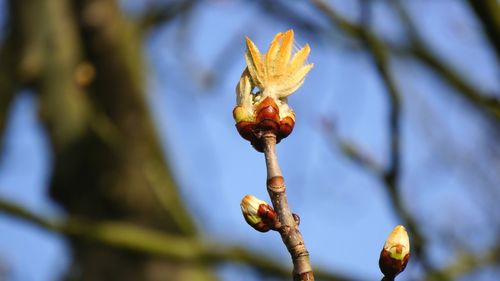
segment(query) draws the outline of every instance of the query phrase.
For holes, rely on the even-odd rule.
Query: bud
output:
[[[236,122],[236,126],[241,136],[252,143],[257,150],[263,152],[260,140],[262,133],[271,132],[276,135],[277,143],[282,139],[287,137],[292,131],[295,123],[295,115],[293,111],[288,105],[287,97],[297,90],[303,83],[306,75],[314,65],[305,63],[310,51],[308,44],[291,57],[294,38],[293,29],[283,33],[278,33],[271,43],[267,53],[262,54],[250,39],[246,38],[247,49],[245,56],[247,67],[244,71],[236,88],[237,98],[237,105],[233,111],[233,116]],[[260,90],[253,94],[255,88]]]
[[[385,276],[388,277],[393,278],[397,275],[404,270],[408,262],[410,255],[410,247],[409,238],[407,233],[405,229],[402,225],[397,225],[390,234],[385,243],[380,255],[379,264],[380,269]]]
[[[266,232],[270,230],[270,229],[274,229],[277,222],[277,216],[272,207],[264,201],[257,198],[252,195],[246,195],[242,200],[240,206],[244,217],[247,223],[255,229],[261,232]]]

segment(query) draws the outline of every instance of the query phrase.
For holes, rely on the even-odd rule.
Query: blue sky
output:
[[[211,239],[248,245],[286,262],[289,256],[276,233],[261,234],[251,230],[241,217],[239,202],[244,195],[251,193],[266,200],[264,156],[256,152],[236,132],[231,114],[235,102],[234,87],[244,67],[244,35],[250,35],[260,49],[264,51],[275,33],[295,27],[264,15],[258,5],[243,1],[211,1],[200,5],[191,13],[188,26],[179,19],[153,30],[145,42],[149,100],[165,151],[180,184],[181,191],[201,229]],[[374,280],[380,276],[377,263],[380,250],[387,235],[398,222],[391,209],[383,186],[368,173],[344,157],[339,149],[324,135],[319,122],[324,117],[335,119],[339,136],[355,143],[380,163],[387,163],[387,102],[385,89],[368,55],[333,33],[318,39],[297,31],[296,38],[299,47],[309,41],[312,51],[309,61],[315,64],[304,85],[289,101],[298,116],[294,133],[277,147],[286,181],[291,208],[301,216],[301,228],[314,264],[339,272]],[[487,248],[495,238],[492,231],[477,231],[492,223],[485,204],[469,183],[499,177],[485,167],[486,157],[495,157],[488,141],[490,136],[481,122],[451,90],[416,63],[395,61],[391,65],[403,92],[403,174],[401,186],[405,202],[425,229],[437,229],[457,239]],[[36,100],[30,92],[23,92],[12,107],[0,168],[0,196],[14,201],[40,214],[52,216],[62,213],[45,195],[52,162],[46,138],[36,115]],[[494,54],[486,49],[484,39],[477,34],[478,24],[460,1],[422,1],[410,2],[411,11],[433,49],[464,73],[478,87],[488,92],[498,92],[500,88]],[[70,250],[60,237],[0,214],[0,262],[10,269],[8,281],[44,281],[57,279],[70,262]],[[374,19],[377,31],[396,40],[402,37],[402,30],[394,23],[395,17],[377,3]],[[433,258],[437,264],[446,264],[449,259],[442,237],[427,233],[431,238]],[[349,1],[329,1],[340,11],[354,19],[358,8]],[[220,271],[225,280],[233,280],[234,273],[249,269],[224,266]],[[493,270],[468,280],[494,280],[499,271]],[[217,63],[224,52],[230,59],[223,71],[217,71]],[[408,280],[418,269],[411,263],[399,280]],[[316,15],[302,0],[295,4],[306,15]],[[143,5],[123,0],[125,6],[133,12]],[[216,77],[215,84],[209,87],[203,82],[206,77]],[[249,271],[247,280],[260,280]],[[188,30],[184,38],[179,30]],[[450,224],[458,216],[463,220]]]

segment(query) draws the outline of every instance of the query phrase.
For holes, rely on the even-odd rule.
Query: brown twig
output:
[[[277,156],[275,151],[276,141],[276,136],[272,133],[267,133],[262,136],[267,172],[267,188],[274,208],[278,216],[281,226],[278,230],[281,236],[283,241],[291,255],[294,268],[293,270],[294,280],[299,281],[313,281],[314,277],[309,258],[309,254],[305,246],[301,233],[289,207],[285,191],[286,190],[284,180],[279,165]]]

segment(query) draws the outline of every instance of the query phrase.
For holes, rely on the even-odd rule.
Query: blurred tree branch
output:
[[[96,243],[101,245],[160,257],[167,260],[178,263],[192,263],[205,266],[215,265],[223,263],[238,263],[250,266],[266,275],[286,279],[291,278],[290,269],[264,254],[250,251],[240,246],[234,246],[227,243],[215,243],[182,236],[174,235],[128,223],[104,221],[97,223],[71,216],[64,219],[46,219],[4,199],[0,199],[0,211],[6,214],[36,225],[46,230],[57,233],[62,234],[85,243]],[[331,273],[321,269],[315,269],[318,279],[328,281],[347,281],[358,280]]]
[[[51,195],[61,204],[71,217],[86,217],[97,223],[110,220],[147,226],[173,234],[195,238],[198,234],[192,219],[177,192],[176,186],[160,147],[144,94],[144,67],[141,60],[141,34],[137,27],[126,19],[115,0],[98,1],[90,0],[68,1],[64,0],[44,1],[29,0],[25,1],[10,1],[12,28],[26,29],[20,50],[27,50],[38,67],[28,67],[35,70],[30,88],[37,94],[40,117],[47,131],[51,146],[54,164],[51,182]],[[175,280],[183,279],[216,280],[209,268],[181,264],[175,266],[157,260],[155,256],[142,256],[96,245],[89,245],[78,239],[69,239],[73,248],[75,269],[85,268],[71,273],[84,280]],[[168,203],[168,208],[162,208],[157,196],[159,192],[164,194],[160,201]],[[161,186],[161,191],[156,192],[144,187],[150,185]],[[35,46],[42,46],[36,51],[32,51]],[[112,144],[106,141],[111,136]],[[65,231],[72,230],[72,224]]]
[[[449,274],[449,268],[438,270],[431,267],[425,253],[425,242],[424,237],[412,215],[405,208],[399,195],[398,180],[400,172],[400,150],[399,146],[400,140],[399,126],[401,115],[401,95],[397,88],[396,82],[390,70],[390,58],[391,52],[409,54],[425,63],[467,99],[492,115],[498,120],[500,116],[500,105],[496,98],[487,97],[465,81],[457,72],[442,62],[424,45],[411,21],[401,5],[396,5],[402,19],[407,27],[413,44],[405,48],[392,46],[380,39],[371,31],[368,23],[370,16],[368,10],[369,1],[362,1],[362,12],[361,24],[352,23],[333,10],[328,4],[321,0],[313,0],[316,6],[330,18],[332,22],[347,34],[364,42],[373,59],[379,73],[386,86],[390,107],[389,121],[390,139],[390,161],[387,169],[382,168],[350,142],[340,139],[333,129],[334,139],[346,156],[379,178],[387,187],[394,209],[408,227],[414,241],[412,247],[421,259],[425,268],[430,271],[429,275],[432,280],[449,280],[456,277],[460,274]],[[471,269],[484,264],[480,262],[472,262],[472,254],[466,253],[465,258],[461,256],[453,268],[463,266],[465,260]],[[493,256],[488,253],[487,258]]]
[[[10,106],[18,90],[22,87],[34,82],[35,78],[39,75],[41,67],[41,59],[42,37],[34,26],[26,23],[28,19],[35,22],[39,19],[32,12],[40,8],[39,3],[27,0],[23,5],[30,8],[21,8],[21,4],[17,2],[8,5],[8,16],[6,26],[6,36],[0,46],[0,140],[1,144],[3,140],[3,135],[7,121]]]
[[[401,129],[402,107],[401,103],[402,95],[398,89],[396,81],[391,72],[390,67],[390,54],[387,48],[382,41],[375,38],[370,32],[371,10],[371,2],[367,1],[361,1],[361,31],[360,35],[373,59],[377,70],[385,85],[389,103],[389,116],[388,120],[389,136],[389,162],[388,166],[385,170],[381,179],[385,184],[391,202],[396,214],[398,215],[411,234],[412,240],[412,255],[417,256],[428,271],[433,268],[428,259],[426,252],[426,240],[420,228],[412,215],[407,209],[403,203],[403,199],[400,193],[401,159]]]
[[[410,44],[408,48],[403,50],[404,53],[409,53],[426,65],[443,79],[459,94],[464,98],[493,117],[498,123],[500,120],[500,100],[497,96],[493,96],[483,93],[467,81],[466,77],[462,76],[459,72],[448,65],[435,54],[426,44],[420,35],[410,16],[400,1],[392,1],[391,3],[393,4],[410,36]]]
[[[468,0],[469,4],[477,16],[477,17],[481,23],[486,35],[494,49],[495,50],[498,62],[500,62],[500,3],[496,0],[484,0],[480,1],[474,0]]]
[[[140,19],[138,24],[141,30],[145,32],[152,28],[165,23],[187,12],[193,8],[198,1],[196,0],[181,0],[177,1],[172,1],[159,7],[152,7],[144,13],[144,14]]]
[[[401,165],[400,161],[401,155],[400,149],[401,139],[400,135],[401,105],[401,94],[398,89],[395,80],[390,71],[389,52],[383,41],[376,38],[370,30],[368,24],[370,16],[368,2],[363,2],[362,9],[363,25],[357,25],[351,24],[334,12],[325,2],[319,0],[314,2],[331,17],[331,19],[343,27],[348,33],[355,34],[358,39],[362,40],[373,59],[377,70],[381,78],[385,85],[389,102],[389,115],[388,122],[390,144],[389,161],[388,167],[381,170],[376,166],[368,164],[373,161],[359,161],[366,158],[355,146],[345,142],[341,142],[343,151],[347,153],[350,158],[355,160],[369,171],[374,172],[385,185],[389,196],[390,201],[396,213],[400,218],[411,234],[413,240],[412,245],[414,255],[420,258],[427,269],[431,268],[429,264],[425,253],[425,239],[415,220],[408,210],[406,209],[400,194],[399,182]]]
[[[17,59],[17,56],[13,42],[13,38],[9,35],[6,40],[0,48],[0,61],[2,62],[0,65],[0,152],[3,148],[3,135],[6,127],[9,110],[11,103],[13,100],[16,93],[17,87],[17,78],[14,71]]]
[[[396,46],[386,43],[374,33],[364,29],[362,25],[347,20],[323,0],[312,0],[312,3],[326,16],[331,20],[331,22],[346,34],[356,39],[369,38],[369,40],[389,50],[395,54],[409,55],[417,59],[432,70],[460,95],[500,123],[500,100],[495,97],[490,97],[474,87],[457,71],[437,57],[423,42],[418,36],[417,32],[409,18],[404,12],[404,9],[398,9],[402,19],[410,35],[411,43],[408,47],[400,46]]]
[[[323,27],[313,21],[302,13],[290,7],[289,3],[287,1],[277,0],[259,0],[258,2],[263,12],[270,14],[277,18],[287,22],[292,22],[295,27],[303,31],[307,34],[312,35],[317,35],[323,32]]]
[[[457,280],[461,277],[468,273],[470,273],[477,269],[482,267],[486,267],[492,265],[496,265],[500,264],[500,244],[497,243],[496,245],[481,252],[477,253],[467,252],[463,252],[458,254],[456,259],[447,265],[443,268],[435,271],[428,272],[425,280],[432,281],[441,281],[444,275],[448,280]]]

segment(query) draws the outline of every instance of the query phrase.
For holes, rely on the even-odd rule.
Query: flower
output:
[[[408,262],[410,255],[410,246],[408,234],[405,228],[401,225],[397,225],[390,234],[385,243],[380,256],[379,262],[379,266],[382,272],[385,276],[394,278],[397,275],[404,270]]]
[[[262,151],[258,141],[262,132],[273,132],[277,138],[277,142],[286,137],[292,132],[295,122],[295,114],[288,104],[287,98],[303,84],[306,75],[314,65],[305,63],[310,51],[308,43],[292,56],[292,49],[294,38],[293,29],[283,33],[278,33],[272,41],[267,52],[262,54],[252,41],[246,36],[247,49],[245,55],[247,66],[241,76],[236,88],[237,98],[237,105],[233,111],[233,116],[237,124],[238,131],[242,137],[250,141],[258,151]],[[254,88],[258,88],[257,92],[253,94]]]
[[[274,228],[277,220],[276,214],[271,206],[264,201],[261,200],[252,195],[246,195],[242,200],[240,204],[241,209],[244,217],[247,223],[255,229],[261,232],[266,232]]]

